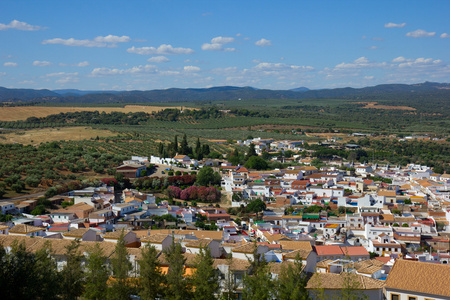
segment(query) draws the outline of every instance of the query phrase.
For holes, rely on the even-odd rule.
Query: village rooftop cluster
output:
[[[7,250],[15,239],[27,240],[27,249],[37,248],[45,240],[51,241],[53,249],[61,249],[72,240],[79,239],[82,243],[100,242],[104,248],[113,249],[122,231],[133,265],[140,259],[139,248],[149,243],[161,252],[171,246],[174,241],[181,244],[186,258],[186,268],[193,267],[190,263],[201,247],[209,248],[217,269],[225,278],[230,272],[238,286],[238,296],[244,274],[248,271],[249,261],[254,250],[269,262],[273,277],[278,276],[281,265],[294,261],[297,256],[301,258],[305,273],[313,274],[307,288],[312,291],[316,288],[313,280],[317,274],[322,274],[321,285],[330,295],[344,287],[339,284],[344,271],[356,274],[359,281],[358,289],[370,299],[449,299],[450,293],[450,243],[450,174],[436,174],[426,166],[411,164],[404,166],[370,163],[359,163],[337,159],[322,162],[326,167],[317,168],[311,165],[312,158],[299,160],[303,165],[267,171],[257,171],[233,165],[224,160],[193,160],[183,154],[173,158],[135,157],[117,167],[117,172],[130,179],[139,178],[151,163],[160,169],[172,171],[174,165],[186,170],[211,167],[223,177],[220,184],[223,195],[231,201],[228,209],[220,206],[195,206],[158,199],[155,195],[132,189],[116,190],[111,186],[90,187],[49,198],[56,206],[68,201],[74,204],[54,211],[49,214],[37,216],[29,214],[37,205],[37,199],[26,200],[17,205],[11,202],[0,202],[2,214],[12,213],[21,216],[0,225],[0,241]],[[280,141],[254,139],[241,144],[256,143],[256,152],[261,153],[269,144],[271,149],[301,151],[302,142]],[[265,209],[252,215],[250,219],[237,221],[233,211],[260,200],[264,201]],[[203,230],[196,225],[198,220],[215,225],[213,230]],[[65,264],[63,250],[57,250],[59,269]],[[168,216],[173,218],[156,221],[151,216]],[[232,265],[226,262],[226,258],[232,258]],[[157,224],[158,229],[150,229]],[[167,267],[161,259],[161,265]]]

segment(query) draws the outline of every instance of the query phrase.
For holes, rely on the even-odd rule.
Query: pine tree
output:
[[[41,249],[38,250],[35,254],[35,262],[34,267],[31,273],[33,274],[36,288],[36,299],[47,299],[45,300],[59,299],[60,288],[60,284],[57,269],[57,264],[55,260],[51,255],[52,251],[51,245],[49,241],[46,241]]]
[[[109,276],[109,271],[106,264],[106,258],[102,249],[99,243],[96,243],[90,250],[89,248],[88,255],[86,261],[86,280],[85,291],[83,295],[83,299],[89,299],[96,300],[105,299],[107,295],[107,283]]]
[[[193,299],[198,300],[203,300],[216,299],[216,295],[219,289],[218,274],[213,265],[214,261],[211,256],[210,249],[201,247],[199,253],[196,258],[195,267],[196,270],[193,276],[192,281],[193,287],[194,285]]]
[[[34,280],[34,275],[33,271],[34,267],[35,259],[33,255],[27,251],[24,241],[20,242],[14,240],[12,244],[10,253],[2,252],[3,259],[1,263],[2,272],[5,276],[0,280],[5,284],[2,286],[1,297],[3,299],[33,299],[37,297],[37,287]]]
[[[128,299],[132,291],[131,284],[129,280],[129,273],[132,269],[132,264],[129,259],[129,255],[127,249],[125,245],[124,234],[125,236],[123,229],[117,243],[115,249],[114,255],[111,260],[112,273],[113,281],[110,289],[109,290],[109,295],[108,299],[112,299],[123,300]]]
[[[173,241],[170,247],[164,251],[164,253],[169,264],[169,269],[167,275],[166,274],[167,287],[165,290],[166,294],[164,298],[167,298],[173,300],[181,300],[190,299],[190,289],[188,281],[184,277],[185,273],[185,269],[184,267],[186,260],[183,254],[181,244],[177,243],[177,244]]]
[[[278,291],[277,299],[284,300],[292,300],[296,299],[303,300],[310,300],[309,293],[306,289],[307,282],[307,278],[303,271],[302,261],[298,253],[293,265],[289,265],[287,268],[282,268],[281,273],[277,281],[277,293]]]
[[[246,274],[244,278],[244,282],[243,297],[244,300],[268,300],[273,298],[274,287],[274,283],[267,263],[265,259],[264,255],[259,254],[258,255],[256,241],[254,247],[253,256],[251,260],[249,257],[250,267],[250,274]]]
[[[66,248],[66,264],[60,274],[61,284],[61,298],[64,300],[76,300],[83,293],[84,281],[84,275],[81,263],[82,261],[82,256],[79,252],[80,240],[73,240]]]
[[[140,269],[140,295],[142,300],[146,300],[157,299],[161,298],[163,294],[164,285],[164,277],[158,264],[157,257],[158,253],[155,247],[147,244],[141,251],[142,255],[142,259],[139,263]]]
[[[229,300],[236,299],[236,293],[238,286],[236,283],[235,277],[234,273],[232,269],[233,259],[230,255],[227,259],[226,263],[227,267],[227,271],[225,275],[225,279],[223,285],[221,297],[221,300]]]
[[[251,143],[249,149],[248,153],[247,151],[246,159],[247,161],[250,157],[254,156],[258,156],[255,149],[255,144]]]

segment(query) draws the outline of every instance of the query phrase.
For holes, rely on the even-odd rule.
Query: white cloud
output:
[[[163,56],[154,56],[156,57],[152,57],[146,60],[149,62],[158,63],[170,62],[168,61],[170,61],[167,57]]]
[[[19,84],[24,85],[33,85],[36,83],[33,81],[29,80],[26,80],[19,82]]]
[[[63,84],[70,83],[77,83],[79,82],[79,78],[69,77],[65,77],[61,78],[55,81],[55,83]]]
[[[278,72],[293,71],[309,71],[314,70],[314,68],[310,66],[302,66],[292,65],[281,63],[274,63],[262,62],[253,67],[254,70],[266,72],[266,74]]]
[[[204,43],[201,47],[202,50],[209,51],[218,51],[222,50],[222,44],[217,44],[219,43],[214,44]]]
[[[45,75],[45,77],[63,77],[74,76],[78,76],[78,72],[71,73],[63,72],[59,72],[55,73],[50,73]]]
[[[28,24],[24,22],[21,22],[17,20],[13,20],[8,24],[4,24],[0,23],[0,30],[4,30],[13,29],[25,31],[35,31],[45,29],[44,27],[33,25]]]
[[[431,37],[436,35],[436,32],[428,32],[424,30],[420,29],[410,32],[407,33],[406,36],[416,38],[427,37]]]
[[[65,66],[82,67],[86,67],[90,65],[91,64],[87,61],[82,61],[84,62],[81,62],[73,64],[60,63],[57,65],[62,66],[64,67]]]
[[[450,34],[446,33],[442,33],[440,36],[440,38],[450,38]]]
[[[151,47],[141,47],[137,48],[133,46],[132,48],[127,49],[127,52],[132,53],[134,53],[142,55],[167,55],[186,54],[190,54],[194,52],[194,50],[189,48],[183,48],[181,47],[175,48],[171,45],[163,44],[158,47],[159,48]]]
[[[375,79],[374,78],[374,76],[365,76],[364,79],[369,80]]]
[[[156,66],[152,65],[140,65],[128,69],[106,68],[105,67],[99,68],[95,68],[91,73],[92,76],[101,76],[114,75],[133,74],[150,73],[154,73],[158,72],[158,70]]]
[[[90,65],[91,64],[87,61],[82,61],[84,62],[80,62],[76,64],[75,65],[75,66],[80,67],[86,67]]]
[[[62,84],[62,85],[68,83],[77,83],[79,82],[79,78],[77,77],[79,73],[77,72],[72,73],[62,72],[59,72],[55,73],[49,73],[42,77],[47,78],[53,78],[55,79],[55,83]]]
[[[430,66],[442,64],[442,60],[437,59],[437,60],[430,58],[418,58],[414,60],[413,59],[409,59],[402,62],[398,65],[400,68],[413,67],[428,67]]]
[[[361,57],[357,59],[354,61],[356,64],[365,64],[369,62],[369,60],[365,57]]]
[[[42,44],[59,44],[67,46],[80,47],[117,47],[117,43],[129,42],[130,38],[127,36],[122,36],[122,37],[111,35],[109,35],[104,37],[100,36],[97,37],[92,40],[85,39],[83,40],[78,40],[73,38],[65,39],[58,38],[50,39],[42,41]]]
[[[378,63],[370,62],[368,58],[366,57],[361,57],[357,59],[350,63],[341,63],[335,66],[334,70],[354,69],[368,68],[381,67],[385,67],[387,63]]]
[[[184,66],[184,71],[189,72],[197,72],[201,70],[199,67],[195,66]]]
[[[255,42],[255,45],[262,47],[264,47],[272,45],[271,41],[263,38]]]
[[[13,62],[5,62],[3,65],[3,66],[8,67],[17,67],[18,65],[17,63]]]
[[[126,36],[120,36],[122,37],[111,35],[109,35],[104,37],[100,36],[94,38],[94,41],[104,43],[114,43],[112,44],[119,43],[128,42],[131,40],[130,37]]]
[[[35,61],[31,64],[34,66],[37,66],[42,67],[51,66],[52,64],[51,62],[45,61]]]
[[[379,48],[376,46],[371,46],[366,49],[372,50],[375,50]]]
[[[406,26],[406,23],[398,23],[400,24],[389,22],[391,23],[387,23],[383,26],[386,28],[402,28]]]
[[[204,43],[201,47],[202,50],[209,51],[221,51],[232,52],[236,50],[235,48],[223,48],[223,45],[231,43],[235,41],[236,40],[232,37],[224,37],[221,36],[211,39],[211,43]]]
[[[95,68],[91,73],[92,75],[97,76],[113,75],[117,75],[124,74],[124,70],[118,69],[112,69],[104,67],[100,68]]]
[[[218,36],[220,37],[216,37],[212,39],[211,38],[211,43],[214,44],[226,44],[234,42],[236,40],[232,37],[226,37]]]
[[[139,65],[125,70],[125,73],[137,74],[138,73],[153,73],[157,71],[157,70],[156,66],[152,65],[143,65],[145,66]]]
[[[401,63],[407,61],[407,59],[401,56],[399,57],[398,57],[392,60],[392,62],[396,62]]]

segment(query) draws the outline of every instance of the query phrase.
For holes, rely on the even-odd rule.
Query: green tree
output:
[[[235,148],[230,154],[228,160],[232,165],[236,166],[240,164],[242,160],[241,156],[237,148]]]
[[[229,300],[236,299],[236,293],[238,286],[236,283],[234,271],[232,269],[233,261],[232,256],[229,256],[226,261],[227,269],[226,268],[225,278],[222,290],[221,296],[221,300]]]
[[[368,299],[368,297],[361,292],[361,284],[359,280],[358,279],[358,275],[354,273],[344,272],[341,273],[342,280],[341,299],[350,300],[357,300]]]
[[[211,167],[203,167],[198,173],[196,179],[196,184],[202,186],[207,186],[211,184],[211,185],[220,184],[221,177],[220,176],[216,171],[215,173]]]
[[[265,210],[266,206],[265,202],[259,198],[255,199],[248,203],[247,208],[248,211],[255,213],[261,212],[261,211]]]
[[[181,244],[177,243],[177,244],[173,241],[171,246],[164,251],[167,261],[169,265],[169,269],[166,276],[167,286],[165,290],[165,298],[176,300],[183,300],[191,298],[190,287],[188,280],[184,278],[185,272],[185,267],[186,259],[183,254]]]
[[[123,229],[116,244],[114,255],[111,259],[112,279],[112,283],[109,291],[109,295],[108,299],[123,300],[128,299],[132,291],[131,284],[129,280],[129,273],[132,269],[132,264],[129,259],[128,251],[126,247],[124,238],[125,234]]]
[[[75,300],[83,294],[84,290],[84,273],[82,267],[82,256],[79,251],[80,244],[80,240],[73,240],[70,244],[66,246],[66,254],[65,252],[66,259],[66,263],[64,267],[60,273],[61,293],[61,298],[64,300]]]
[[[83,299],[96,300],[105,299],[107,295],[107,283],[109,276],[109,271],[106,264],[106,258],[102,249],[99,243],[96,243],[92,248],[88,250],[85,267],[86,269],[85,279],[86,281],[84,294],[82,296]]]
[[[34,279],[34,275],[33,271],[35,263],[35,257],[27,251],[24,241],[20,242],[18,240],[14,240],[12,244],[10,253],[6,253],[2,245],[0,252],[0,256],[2,259],[0,266],[2,275],[0,281],[2,284],[2,299],[33,299],[38,297],[37,291],[37,285]]]
[[[185,135],[184,133],[183,138],[180,144],[179,150],[179,154],[188,155],[192,154],[192,148],[189,147],[187,140],[186,133]]]
[[[249,149],[245,158],[247,160],[252,157],[254,156],[258,156],[256,152],[255,145],[254,143],[251,143],[249,147]]]
[[[25,179],[25,183],[29,186],[32,187],[37,187],[40,183],[40,179],[36,176],[29,176]]]
[[[292,300],[296,299],[305,300],[310,300],[309,293],[306,289],[307,282],[307,278],[303,271],[302,261],[298,253],[293,265],[289,265],[287,268],[285,267],[282,268],[281,273],[277,281],[277,299],[284,300]]]
[[[15,191],[16,193],[20,193],[25,187],[24,183],[21,181],[20,181],[16,182],[17,183],[11,185],[11,189]]]
[[[194,150],[194,154],[198,161],[203,159],[205,155],[209,154],[209,147],[208,145],[204,145],[202,146],[200,142],[199,138],[197,138],[197,140],[196,145]],[[203,150],[204,147],[203,146],[208,146],[208,153],[205,154]]]
[[[246,300],[265,300],[272,299],[274,295],[274,283],[267,263],[263,254],[259,254],[257,251],[257,246],[255,241],[253,254],[252,258],[249,258],[250,268],[249,267],[250,273],[244,276],[243,299]]]
[[[55,299],[59,299],[60,288],[60,284],[59,277],[57,270],[57,264],[55,260],[52,256],[52,250],[50,242],[46,241],[41,249],[38,250],[35,254],[35,264],[33,269],[31,273],[34,278],[33,279],[36,289],[36,299],[48,299],[50,300]]]
[[[311,161],[311,165],[316,167],[319,168],[323,165],[322,161],[320,159],[316,158]]]
[[[194,266],[196,270],[194,274],[193,273],[192,283],[194,287],[193,299],[198,300],[205,300],[216,299],[216,295],[219,289],[218,274],[213,265],[214,261],[211,256],[210,249],[201,247]]]
[[[140,295],[142,300],[147,300],[163,298],[162,297],[164,289],[164,277],[158,264],[158,260],[157,258],[158,252],[154,246],[147,245],[141,249],[142,257],[139,263],[140,267]]]
[[[244,165],[245,167],[249,169],[264,170],[268,168],[268,164],[267,163],[263,158],[256,156],[251,156]]]

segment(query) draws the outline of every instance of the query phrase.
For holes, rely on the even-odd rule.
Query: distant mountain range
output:
[[[251,87],[242,87],[226,86],[196,89],[192,88],[184,89],[174,88],[161,90],[135,91],[83,91],[75,89],[48,90],[18,89],[11,89],[0,87],[0,102],[19,102],[42,101],[56,103],[80,103],[143,102],[173,102],[196,101],[210,101],[217,100],[221,101],[243,99],[304,99],[327,98],[367,98],[383,96],[397,96],[408,97],[408,95],[437,93],[441,97],[450,98],[450,83],[442,83],[426,82],[417,84],[384,84],[370,87],[358,88],[343,88],[311,90],[305,87],[301,87],[289,90],[279,90],[259,89]]]

